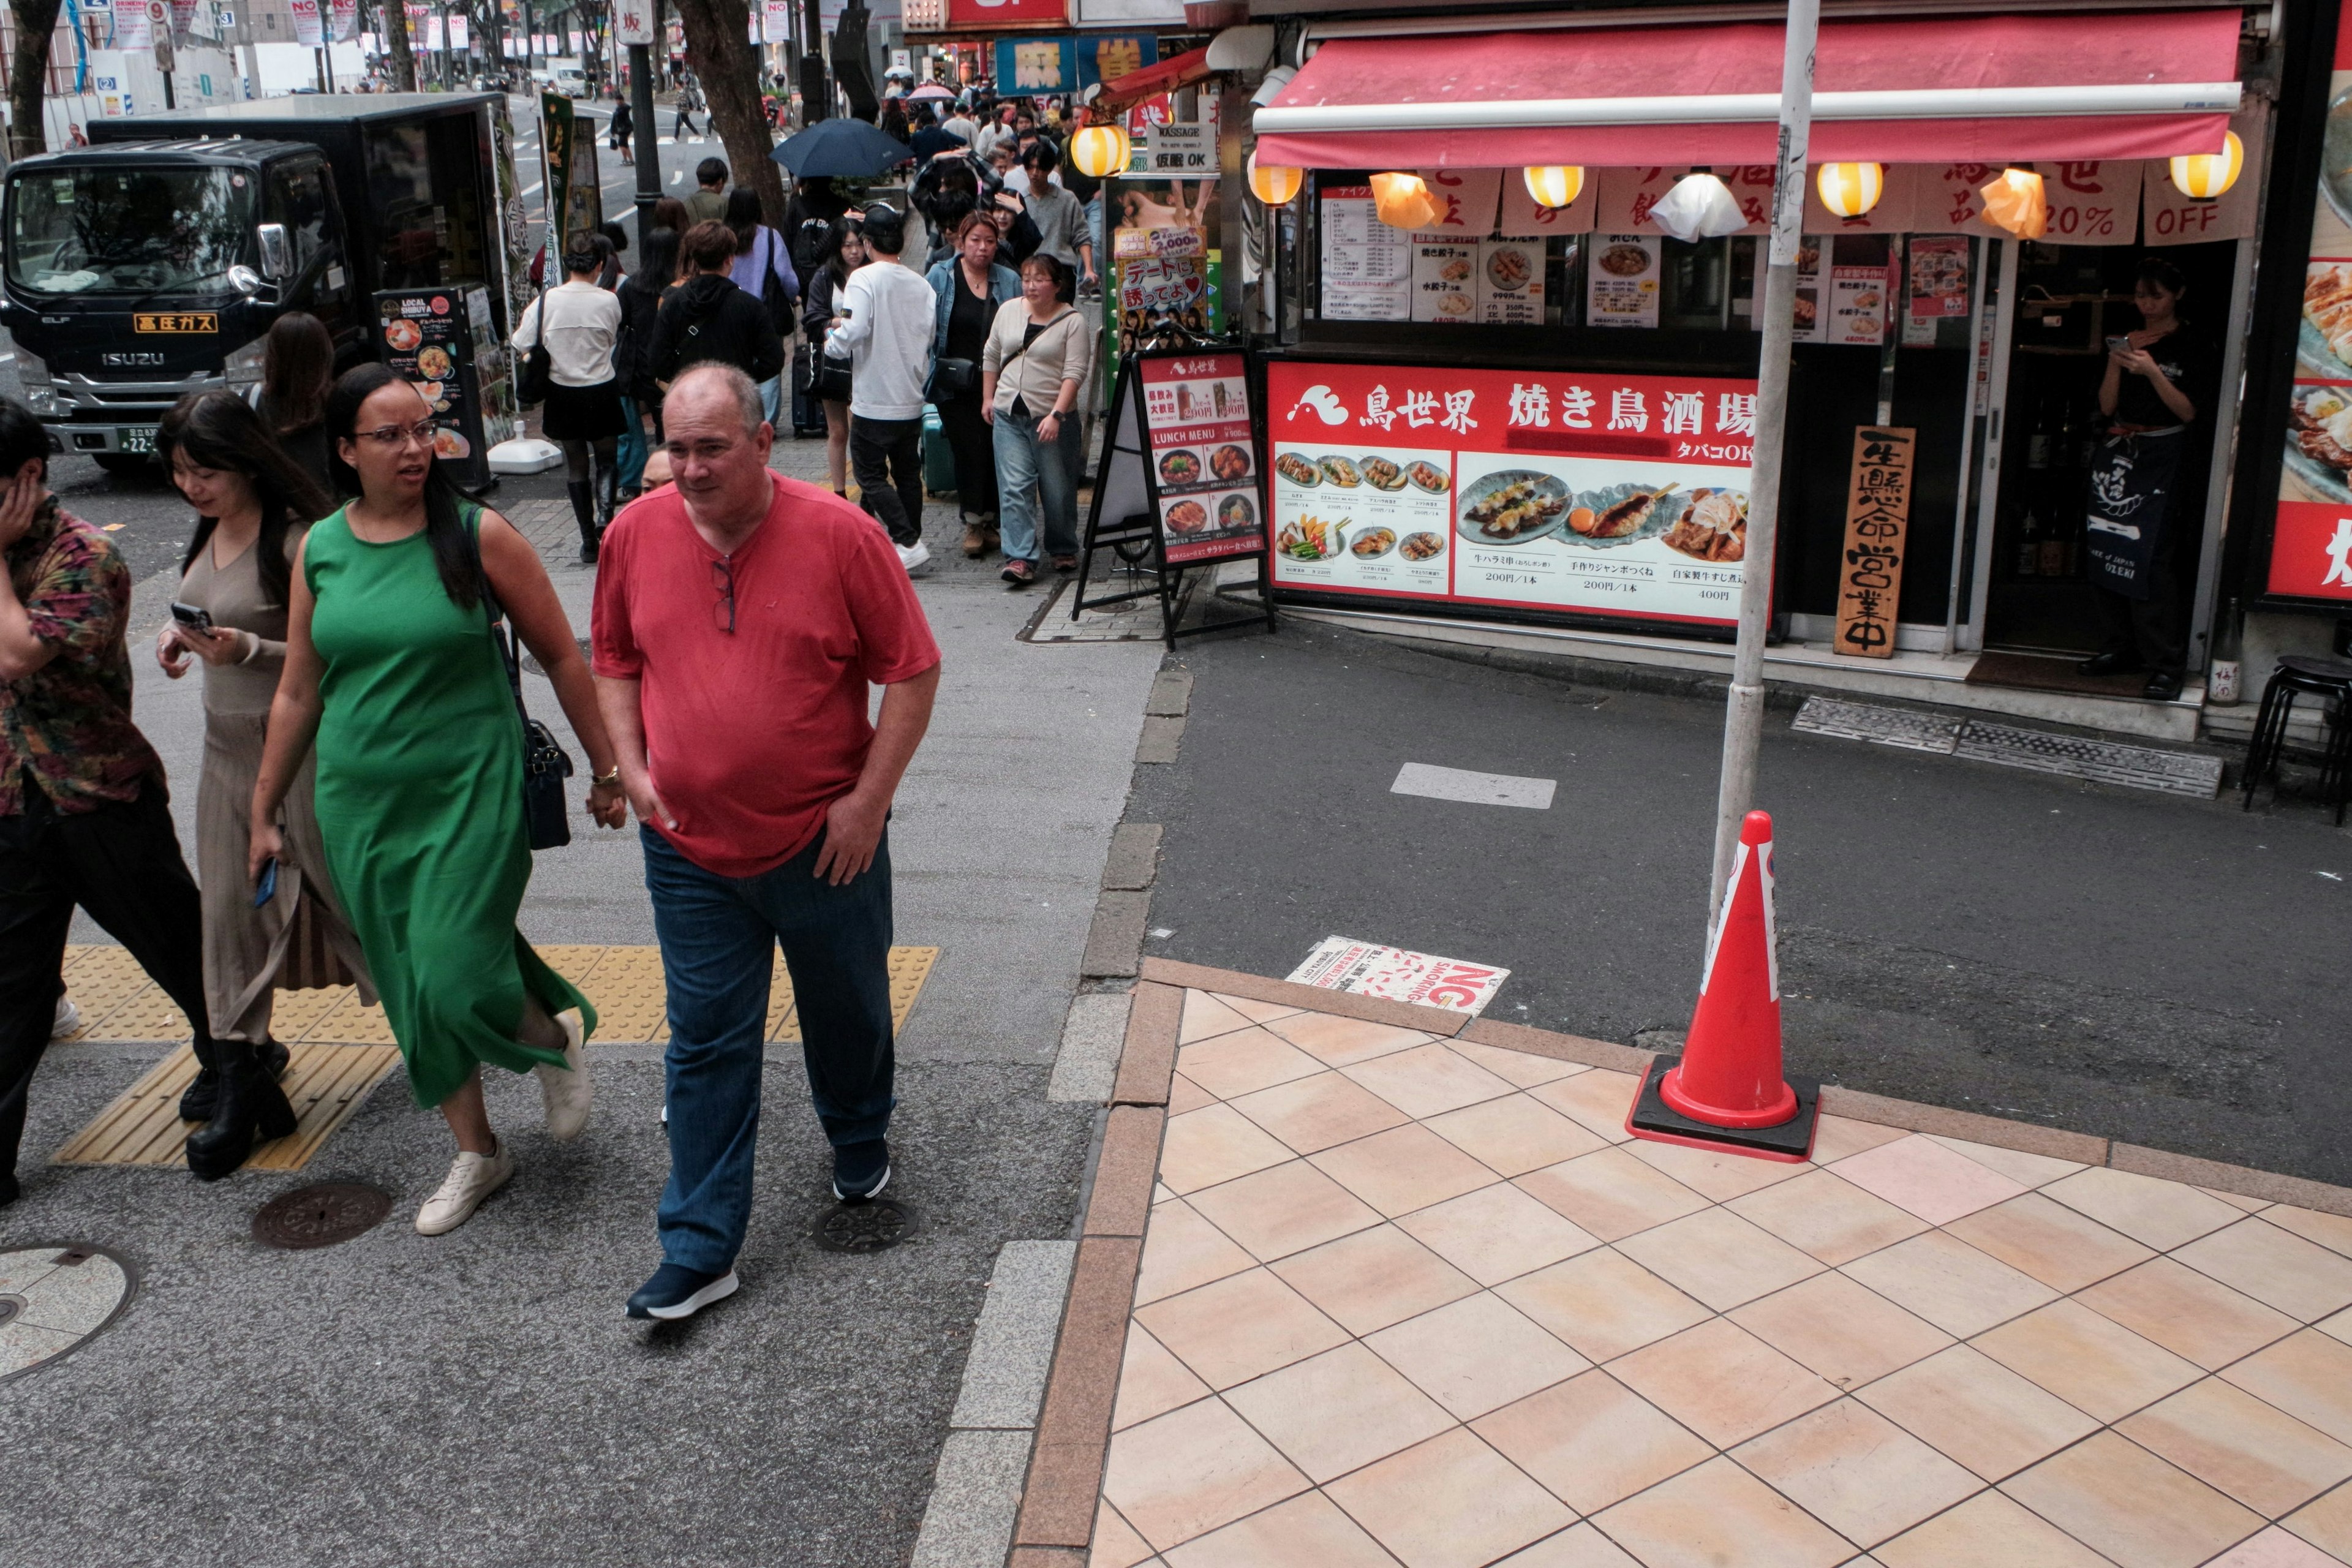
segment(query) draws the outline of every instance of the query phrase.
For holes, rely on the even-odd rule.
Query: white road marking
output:
[[[1492,805],[1536,809],[1549,809],[1556,788],[1556,780],[1512,776],[1412,763],[1403,763],[1391,787],[1393,793],[1473,804]]]

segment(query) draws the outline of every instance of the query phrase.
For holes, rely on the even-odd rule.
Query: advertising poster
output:
[[[111,9],[113,26],[113,47],[126,54],[151,50],[153,46],[153,32],[147,0],[114,0]],[[316,44],[316,0],[307,0],[311,7],[310,15],[314,36],[310,41]]]
[[[1654,235],[1612,233],[1596,236],[1587,279],[1586,319],[1588,326],[1655,328],[1659,322],[1662,239]]]
[[[1077,91],[1076,43],[1073,37],[1001,38],[996,45],[995,80],[999,93],[1024,95],[1037,93],[1064,94]]]
[[[466,300],[451,289],[384,290],[376,295],[380,343],[385,364],[411,383],[433,411],[436,426],[435,456],[465,482],[478,483],[488,478],[481,392],[472,354],[473,339]]]
[[[1413,237],[1412,253],[1411,320],[1417,322],[1467,323],[1478,320],[1479,244],[1474,240],[1449,240],[1417,235]]]
[[[1908,245],[1909,297],[1906,312],[1914,320],[1967,316],[1969,310],[1971,292],[1969,243],[1965,237],[1928,236],[1911,238]]]
[[[1319,187],[1321,320],[1401,321],[1410,320],[1413,300],[1413,246],[1409,237],[1378,220],[1371,188],[1368,185]]]
[[[1540,373],[1279,362],[1266,367],[1275,582],[1297,589],[1723,626],[1734,625],[1744,560],[1756,389],[1753,380],[1583,373]]]
[[[762,0],[760,9],[763,41],[770,44],[782,44],[791,42],[793,35],[793,0]]]
[[[325,42],[320,0],[288,0],[288,9],[291,19],[296,43],[307,47],[317,47]]]
[[[1887,269],[1882,266],[1832,266],[1831,274],[1830,313],[1825,341],[1838,344],[1882,346],[1891,315],[1890,301],[1894,293]]]
[[[1540,237],[1520,238],[1507,237],[1483,241],[1478,247],[1478,277],[1479,321],[1491,324],[1542,324],[1545,319],[1544,241]]]
[[[1175,564],[1256,552],[1264,547],[1262,485],[1251,419],[1244,355],[1228,353],[1143,358],[1139,363],[1148,459],[1152,467],[1168,562]]]
[[[2352,602],[2352,158],[2347,155],[2347,121],[2340,109],[2352,99],[2352,0],[2347,0],[2340,16],[2318,192],[2313,220],[2281,480],[2266,583],[2271,595]]]

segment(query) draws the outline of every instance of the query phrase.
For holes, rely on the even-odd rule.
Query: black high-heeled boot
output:
[[[220,1180],[243,1165],[256,1143],[286,1136],[295,1131],[298,1118],[284,1092],[265,1068],[256,1048],[247,1042],[215,1042],[216,1064],[221,1085],[212,1121],[185,1141],[187,1164],[197,1180]]]
[[[581,535],[582,544],[579,558],[582,563],[594,563],[598,561],[601,534],[596,517],[593,480],[567,481],[567,491]]]
[[[177,1105],[180,1118],[184,1121],[204,1122],[211,1120],[217,1102],[221,1076],[216,1067],[208,1064],[202,1067]],[[262,1047],[261,1061],[273,1080],[282,1079],[290,1060],[289,1047],[272,1038]]]

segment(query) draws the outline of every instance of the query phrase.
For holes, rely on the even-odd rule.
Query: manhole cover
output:
[[[0,1382],[26,1373],[62,1358],[112,1323],[128,1306],[136,1292],[137,1274],[129,1261],[95,1244],[79,1242],[51,1243],[0,1252]]]
[[[294,1251],[332,1246],[361,1235],[383,1220],[394,1202],[388,1193],[359,1184],[328,1183],[310,1185],[285,1194],[267,1204],[256,1215],[251,1229],[256,1239],[270,1247]]]
[[[895,1201],[886,1199],[869,1203],[840,1205],[823,1214],[812,1232],[812,1239],[828,1250],[866,1255],[887,1249],[906,1239],[918,1226],[914,1209]]]

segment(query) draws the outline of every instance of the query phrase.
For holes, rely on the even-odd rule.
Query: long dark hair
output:
[[[157,454],[167,469],[177,451],[193,466],[239,473],[253,488],[261,513],[256,561],[266,599],[274,605],[288,605],[291,576],[285,539],[290,527],[313,523],[334,509],[316,480],[289,456],[257,413],[241,396],[223,389],[184,395],[161,419],[156,437]],[[208,544],[217,525],[216,517],[200,517],[180,567],[184,575]]]
[[[468,612],[479,604],[479,563],[477,544],[465,529],[459,508],[463,497],[436,459],[428,463],[423,498],[426,520],[425,533],[435,557],[437,574],[449,599]],[[340,442],[357,439],[358,416],[363,402],[386,386],[407,384],[388,366],[373,362],[354,367],[336,380],[326,402],[325,420],[332,468],[338,485],[354,497],[364,493],[358,474],[341,456]]]
[[[317,317],[299,310],[279,315],[266,333],[263,389],[277,432],[290,435],[319,423],[333,374],[334,346],[328,330]]]
[[[830,276],[836,289],[845,284],[852,269],[842,256],[844,246],[850,234],[856,233],[862,237],[862,216],[849,213],[830,225],[818,254],[818,267]]]
[[[656,226],[645,237],[636,270],[631,276],[636,288],[657,295],[675,281],[679,244],[678,230]]]
[[[749,255],[763,223],[763,209],[757,191],[744,186],[737,186],[730,192],[726,199],[723,221],[735,236],[737,255]]]

